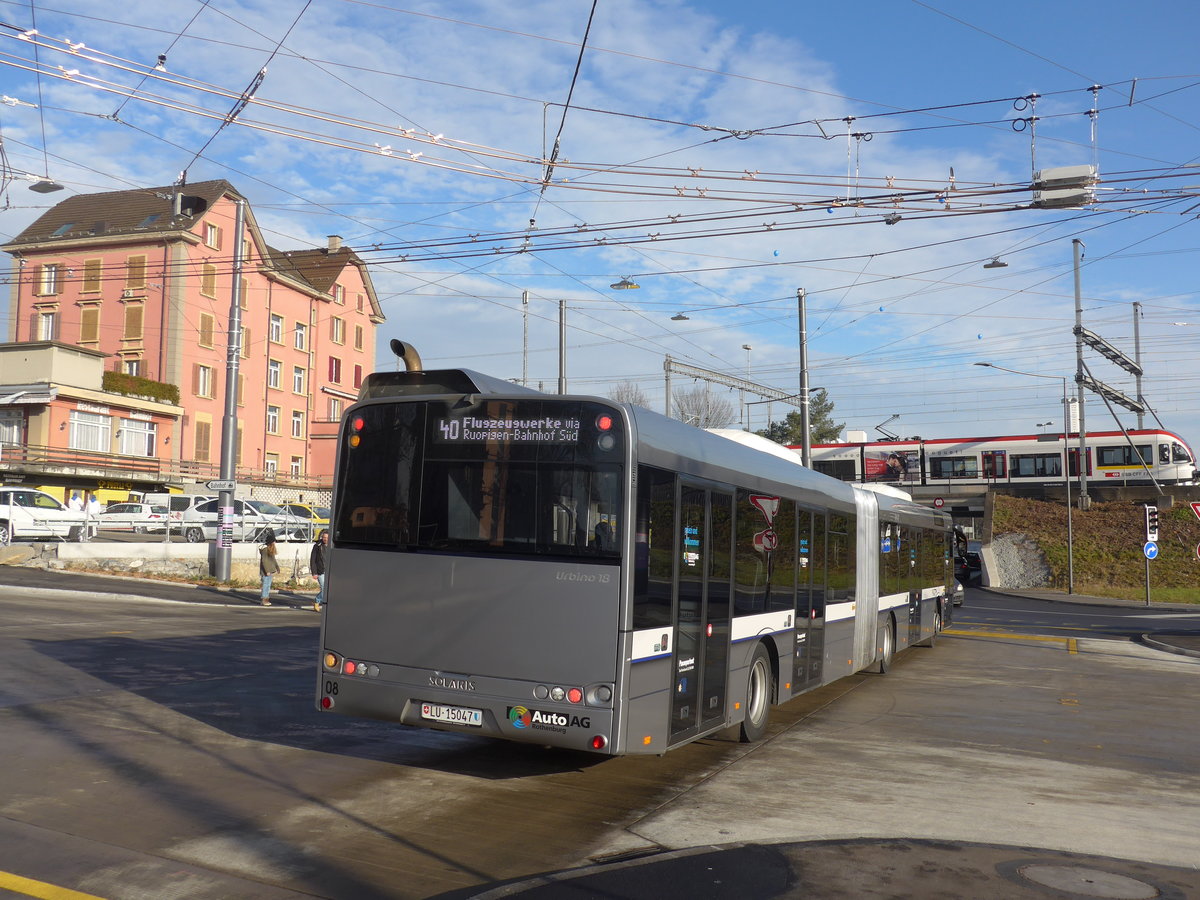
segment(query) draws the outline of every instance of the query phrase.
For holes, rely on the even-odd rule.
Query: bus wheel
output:
[[[768,723],[774,684],[773,674],[769,655],[763,644],[758,644],[753,655],[749,672],[745,705],[745,716],[740,728],[740,740],[744,743],[753,743],[761,739],[765,733]]]
[[[932,632],[929,637],[919,643],[918,646],[931,648],[935,646],[936,639],[938,635],[943,629],[943,622],[941,610],[936,610],[934,613]]]
[[[878,655],[873,670],[880,674],[886,674],[891,668],[895,650],[895,642],[890,620],[886,620],[879,625],[877,633],[877,651]]]

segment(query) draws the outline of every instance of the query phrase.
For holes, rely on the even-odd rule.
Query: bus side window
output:
[[[636,516],[633,625],[634,629],[669,626],[671,622],[672,591],[675,556],[675,479],[672,473],[644,466],[639,468]]]

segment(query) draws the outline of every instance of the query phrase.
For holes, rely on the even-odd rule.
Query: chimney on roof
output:
[[[341,235],[328,235],[328,243],[327,252],[336,252],[341,249],[342,239]]]

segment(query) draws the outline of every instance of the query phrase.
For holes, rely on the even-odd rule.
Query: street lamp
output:
[[[1054,423],[1051,421],[1040,423],[1036,423],[1036,427],[1043,429],[1048,426]]]
[[[1062,472],[1067,514],[1068,564],[1068,594],[1074,594],[1072,508],[1070,495],[1069,460],[1069,424],[1065,424],[1063,431],[1063,465]],[[988,362],[975,362],[974,365],[993,369],[1023,376],[1047,379],[1061,380],[1062,386],[1064,423],[1070,423],[1070,415],[1067,388],[1067,377],[1064,376],[1025,372],[995,365]],[[1083,458],[1081,453],[1080,462],[1081,468]]]

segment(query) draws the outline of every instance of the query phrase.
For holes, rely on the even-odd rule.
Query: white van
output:
[[[86,540],[85,512],[68,509],[54,497],[41,491],[25,487],[3,486],[0,490],[0,543],[37,538],[53,538],[81,541]]]

